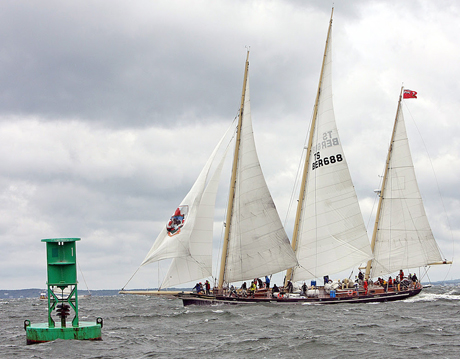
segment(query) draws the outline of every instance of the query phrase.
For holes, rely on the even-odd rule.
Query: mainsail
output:
[[[369,241],[356,195],[338,133],[334,115],[332,98],[331,39],[332,14],[328,34],[312,124],[310,130],[310,135],[305,164],[303,179],[297,212],[293,241],[293,245],[299,265],[294,268],[292,272],[288,271],[287,278],[296,281],[318,278],[348,269],[372,258],[372,254]]]
[[[371,277],[383,276],[402,269],[419,267],[442,261],[440,252],[428,222],[416,178],[408,141],[404,119],[401,106],[401,95],[400,98],[389,150],[384,178],[380,194],[379,211],[376,220],[373,238],[374,250],[374,258],[372,262]]]

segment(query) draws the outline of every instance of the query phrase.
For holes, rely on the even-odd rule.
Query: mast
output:
[[[379,200],[374,227],[371,243],[371,249],[373,253],[374,250],[376,238],[380,216],[381,208],[382,208],[384,188],[385,188],[387,175],[388,174],[389,164],[391,157],[393,143],[397,124],[397,121],[401,105],[402,96],[404,87],[402,85],[399,98],[396,116],[395,117],[394,126],[391,139],[387,157],[385,170],[379,197]],[[369,260],[366,267],[365,275],[365,279],[369,279],[370,272],[371,268],[372,260]]]
[[[320,76],[314,108],[313,116],[308,143],[306,156],[302,178],[296,215],[293,234],[292,243],[292,247],[295,253],[297,250],[297,239],[299,231],[300,218],[304,199],[305,197],[306,181],[309,168],[309,163],[310,155],[312,144],[313,136],[316,124],[317,115],[318,111],[318,105],[321,92],[321,88],[326,57],[332,26],[332,22],[333,12],[334,8],[332,8],[330,22],[326,42]],[[289,268],[287,271],[285,281],[285,287],[287,284],[287,282],[291,280],[294,268]]]
[[[244,110],[244,105],[248,70],[249,64],[249,51],[248,49],[245,65],[244,77],[240,108],[239,115],[239,119],[237,128],[237,132],[234,155],[234,159],[232,169],[232,173],[230,185],[228,205],[227,212],[223,245],[221,258],[220,275],[219,273],[218,289],[221,290],[223,286],[228,250],[228,242],[230,231],[232,214],[233,210],[234,198],[239,155],[242,121]]]

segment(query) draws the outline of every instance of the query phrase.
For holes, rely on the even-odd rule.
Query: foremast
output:
[[[327,35],[321,70],[317,92],[317,95],[315,100],[314,111],[309,136],[302,178],[300,191],[294,226],[292,241],[292,247],[295,253],[297,250],[297,239],[299,234],[301,214],[305,197],[306,183],[307,176],[309,169],[309,162],[317,116],[318,114],[318,106],[321,90],[327,52],[329,44],[333,19],[333,12],[334,8],[332,8],[330,22]],[[294,268],[289,268],[287,271],[284,285],[286,286],[288,281],[290,281],[293,275]]]
[[[403,91],[404,87],[402,85],[399,99],[394,124],[392,135],[388,152],[387,156],[385,169],[381,187],[379,195],[379,200],[374,227],[371,243],[371,248],[373,254],[374,252],[377,232],[380,218],[380,214],[383,202],[383,195],[386,183],[389,167],[394,139],[396,130],[397,122],[401,105]],[[372,259],[367,262],[365,274],[365,279],[369,279],[372,262]]]
[[[220,271],[218,283],[218,289],[222,290],[224,282],[225,271],[228,252],[228,243],[230,232],[234,201],[236,180],[238,164],[240,144],[241,140],[241,132],[244,109],[248,71],[249,65],[249,51],[248,49],[245,65],[244,77],[239,116],[235,146],[234,157],[232,168],[232,173],[230,185],[227,213],[225,225],[225,231],[222,250]]]

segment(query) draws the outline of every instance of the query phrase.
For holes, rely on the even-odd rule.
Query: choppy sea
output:
[[[47,322],[47,301],[36,299],[0,299],[0,357],[7,358],[241,358],[460,358],[460,287],[435,286],[423,291],[420,295],[404,301],[370,304],[306,305],[284,305],[276,304],[200,307],[196,306],[183,307],[181,300],[141,296],[122,295],[107,297],[95,297],[79,300],[80,321],[95,321],[98,316],[103,317],[102,341],[85,341],[63,340],[33,345],[26,345],[26,334],[23,327],[24,318],[34,323]]]

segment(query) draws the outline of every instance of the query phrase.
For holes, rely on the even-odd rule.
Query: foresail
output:
[[[161,289],[173,287],[182,284],[190,282],[211,276],[211,268],[208,268],[206,264],[198,262],[192,257],[183,257],[179,258],[174,258],[171,263],[169,267],[168,271],[160,287]]]
[[[209,225],[209,219],[214,217],[215,201],[219,183],[219,179],[226,155],[225,153],[203,193],[202,198],[197,210],[194,227],[189,240],[189,256],[174,258],[165,277],[161,287],[166,288],[204,278],[212,276],[212,240],[213,234],[212,229]]]
[[[223,140],[227,134],[225,134],[217,145],[192,188],[176,210],[168,223],[160,233],[141,265],[158,261],[163,259],[174,258],[163,285],[168,287],[174,285],[187,282],[195,279],[210,276],[212,271],[212,233],[214,218],[214,208],[219,179],[226,151],[207,184],[213,162],[222,145]],[[187,274],[176,272],[184,267],[191,272]],[[186,281],[182,282],[186,277]]]
[[[235,191],[225,272],[225,279],[227,283],[264,276],[284,270],[296,264],[296,259],[265,181],[260,165],[256,151],[251,120],[249,83],[247,79],[244,107]]]
[[[397,117],[395,122],[394,137],[391,146],[390,159],[388,165],[386,180],[381,194],[382,198],[382,204],[376,237],[371,272],[371,277],[382,276],[402,269],[418,267],[443,260],[429,225],[418,186],[410,151],[401,105],[399,105]]]
[[[312,133],[312,144],[309,156],[309,166],[306,179],[306,186],[304,200],[302,205],[296,249],[296,254],[299,265],[294,270],[292,280],[297,281],[318,278],[345,270],[366,261],[372,257],[369,241],[356,195],[338,133],[334,115],[332,98],[331,61],[331,36],[329,32],[322,76],[319,92],[318,107],[315,127],[311,129]]]

